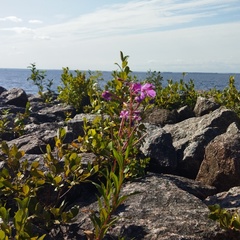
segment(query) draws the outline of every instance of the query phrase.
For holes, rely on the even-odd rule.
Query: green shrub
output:
[[[240,116],[240,93],[237,89],[235,85],[235,80],[234,76],[230,76],[229,79],[228,86],[225,87],[222,91],[215,88],[211,89],[208,91],[203,92],[202,95],[209,98],[213,98],[215,101],[221,105],[226,107],[234,111]]]
[[[90,71],[89,73],[89,77],[87,78],[85,72],[82,72],[77,70],[75,71],[75,75],[69,71],[69,68],[63,68],[63,72],[61,76],[61,80],[62,86],[58,86],[58,93],[59,91],[58,99],[65,103],[73,106],[77,111],[78,112],[83,112],[85,107],[90,105],[90,100],[95,97],[94,94],[96,93],[97,89],[97,79],[99,78],[99,74],[93,75]]]
[[[186,105],[187,105],[191,108],[194,108],[198,94],[195,88],[194,82],[195,81],[191,80],[187,83],[186,84],[182,78],[179,82],[173,82],[172,80],[168,80],[168,84],[165,88],[160,86],[156,88],[157,95],[155,101],[155,105],[161,108],[168,109],[170,110],[177,109]]]
[[[49,80],[50,79],[46,79],[46,71],[41,71],[36,68],[36,64],[34,63],[33,63],[27,68],[30,68],[31,72],[31,76],[26,79],[29,80],[33,81],[34,85],[36,85],[38,88],[38,93],[44,101],[45,102],[51,102],[54,92],[51,88],[53,84],[53,79]]]
[[[64,129],[59,129],[55,142],[56,151],[54,155],[50,145],[47,146],[44,162],[48,170],[44,172],[38,160],[34,161],[30,164],[28,160],[22,160],[24,152],[19,150],[15,145],[9,147],[6,142],[1,142],[1,159],[4,163],[4,167],[0,170],[0,216],[3,221],[0,225],[0,239],[17,239],[21,240],[30,239],[43,239],[44,236],[39,237],[31,230],[33,225],[48,231],[55,225],[63,224],[71,222],[77,216],[79,209],[78,205],[70,208],[66,208],[67,204],[65,201],[65,197],[72,187],[79,184],[98,171],[98,166],[89,167],[83,170],[81,166],[81,159],[77,153],[76,148],[72,147],[73,145],[65,146],[63,142],[66,132]],[[49,195],[42,194],[42,189],[44,192],[51,191]],[[14,226],[11,225],[10,218],[13,218]],[[63,164],[59,163],[61,159],[65,160]],[[51,202],[48,200],[51,195]]]

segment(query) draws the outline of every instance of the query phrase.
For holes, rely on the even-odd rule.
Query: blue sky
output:
[[[0,12],[0,68],[24,68],[35,62],[38,68],[47,69],[60,69],[67,66],[71,69],[88,70],[117,70],[115,62],[119,62],[119,52],[123,51],[124,55],[130,55],[129,62],[132,71],[149,71],[147,70],[182,72],[221,72],[240,73],[240,0],[121,0],[37,0],[0,0],[1,5]]]

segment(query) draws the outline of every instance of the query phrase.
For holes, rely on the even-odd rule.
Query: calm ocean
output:
[[[226,73],[197,73],[187,73],[184,78],[184,81],[187,82],[191,79],[194,79],[195,89],[203,90],[207,90],[215,87],[220,90],[224,89],[228,85],[228,81],[230,76],[235,76],[235,83],[238,90],[240,90],[240,73],[236,74]],[[29,69],[9,69],[11,68],[1,69],[0,67],[0,86],[5,87],[3,88],[10,89],[16,87],[23,88],[26,92],[30,94],[30,93],[35,94],[38,90],[36,86],[34,86],[32,82],[27,80],[31,73]],[[52,89],[57,91],[57,86],[61,85],[61,76],[62,70],[47,70],[47,75],[46,79],[53,79],[53,85]],[[183,77],[182,73],[172,72],[162,72],[161,75],[163,78],[163,85],[166,86],[167,80],[171,79],[174,81],[179,81]],[[102,71],[104,81],[100,81],[100,85],[104,85],[104,83],[112,79],[111,72]],[[140,80],[144,80],[146,76],[146,72],[133,72],[133,76],[134,74]]]

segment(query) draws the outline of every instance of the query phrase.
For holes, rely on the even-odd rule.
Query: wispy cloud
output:
[[[18,22],[22,22],[22,19],[15,16],[6,16],[8,17],[0,18],[0,21],[8,21],[18,23]]]
[[[13,32],[19,34],[33,34],[35,31],[33,29],[25,27],[13,27],[9,28],[0,28],[0,31],[4,31]]]
[[[33,19],[28,21],[28,22],[32,24],[40,24],[44,23],[40,20]]]
[[[219,16],[226,11],[236,11],[236,6],[232,3],[237,3],[239,0],[222,0],[220,3],[219,0],[188,0],[184,1],[174,0],[168,0],[164,1],[160,0],[139,0],[126,3],[108,5],[91,13],[80,16],[65,23],[51,26],[44,28],[38,30],[47,35],[51,33],[57,37],[61,37],[72,35],[76,38],[85,39],[99,37],[104,37],[112,35],[131,34],[136,33],[160,31],[170,27],[175,29],[183,27],[187,24],[199,24],[198,21]]]
[[[42,35],[36,35],[35,34],[34,39],[39,40],[51,40],[51,37],[50,36]]]

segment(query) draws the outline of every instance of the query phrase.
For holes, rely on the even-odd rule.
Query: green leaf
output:
[[[6,233],[2,230],[0,230],[0,240],[7,240],[9,238],[4,234]]]
[[[101,208],[100,210],[100,214],[101,222],[103,222],[107,219],[108,215],[108,213],[105,208]]]
[[[46,151],[47,153],[51,153],[51,146],[48,144],[46,147]]]
[[[3,180],[2,183],[4,186],[10,188],[10,189],[14,189],[13,185],[12,184],[12,183],[7,180]]]
[[[27,209],[29,204],[30,198],[31,197],[27,197],[22,200],[18,198],[15,198],[15,200],[16,200],[18,204],[18,208],[21,209]]]
[[[26,220],[27,213],[27,209],[23,210],[24,209],[20,209],[15,213],[14,220],[14,225],[17,231],[21,231],[22,228],[25,220]]]
[[[27,185],[23,185],[22,189],[25,196],[27,196],[30,190],[29,186]]]
[[[36,239],[38,240],[44,240],[44,239],[46,235],[46,234],[45,234],[40,237]]]
[[[8,169],[4,168],[1,170],[1,176],[4,176],[2,177],[8,178],[10,175]]]
[[[61,128],[60,129],[59,128],[57,132],[57,136],[59,139],[63,139],[66,135],[66,129],[65,128]]]
[[[122,63],[124,60],[124,56],[122,51],[120,51],[120,56]]]
[[[110,174],[110,178],[113,180],[114,186],[116,190],[116,192],[119,192],[120,191],[119,186],[119,180],[116,174],[112,172]]]
[[[9,155],[9,148],[6,142],[4,141],[2,141],[1,145],[3,153],[6,153],[4,154]]]
[[[2,219],[4,222],[8,222],[9,214],[9,213],[6,209],[5,207],[0,207],[0,215]]]
[[[114,148],[113,150],[113,154],[117,161],[120,169],[124,168],[123,167],[123,162],[124,164],[123,160],[123,157],[121,153],[118,153]]]
[[[34,161],[33,163],[32,161],[31,167],[34,168],[38,168],[39,166],[39,162],[38,161]]]
[[[233,221],[232,220],[232,225],[235,229],[240,230],[240,223],[239,214],[237,218],[236,215]]]
[[[50,210],[51,212],[55,217],[60,216],[61,212],[61,209],[59,208],[51,208]]]
[[[57,185],[62,181],[62,177],[61,176],[57,176],[53,179],[56,185]]]

